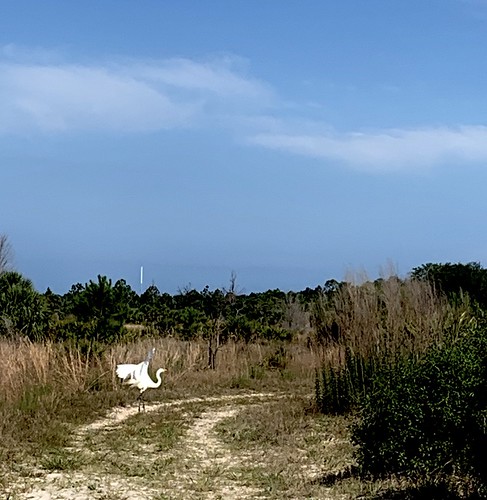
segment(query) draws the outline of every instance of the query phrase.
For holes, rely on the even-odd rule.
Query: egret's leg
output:
[[[141,409],[141,405],[142,407],[145,412],[145,401],[143,398],[143,392],[141,392],[138,397],[138,410],[140,413]]]

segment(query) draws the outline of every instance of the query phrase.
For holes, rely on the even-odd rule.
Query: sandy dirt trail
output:
[[[212,403],[213,408],[206,411],[193,421],[176,447],[169,452],[171,460],[177,460],[180,465],[177,475],[167,478],[156,486],[146,483],[138,477],[131,477],[127,475],[77,471],[63,471],[49,473],[40,469],[33,478],[26,478],[24,482],[17,480],[10,489],[8,498],[12,500],[108,500],[197,499],[250,499],[259,498],[259,492],[255,489],[240,483],[237,477],[229,471],[250,458],[244,455],[229,451],[220,440],[215,430],[215,426],[224,419],[234,417],[242,407],[273,400],[283,395],[273,393],[253,393],[247,394],[175,400],[170,402],[146,405],[146,412],[157,412],[166,408],[197,403]],[[123,425],[125,420],[139,412],[137,407],[115,408],[105,417],[79,429],[74,433],[72,443],[69,449],[82,452],[83,439],[93,433],[103,433]]]

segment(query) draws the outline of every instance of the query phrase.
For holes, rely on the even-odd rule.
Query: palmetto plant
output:
[[[45,314],[44,313],[43,302],[40,294],[36,292],[31,281],[25,278],[21,274],[11,271],[0,274],[0,333],[14,335],[20,334],[35,340],[43,334]]]

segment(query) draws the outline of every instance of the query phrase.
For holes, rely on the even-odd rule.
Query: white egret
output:
[[[152,348],[144,361],[138,364],[121,364],[117,365],[116,372],[117,376],[122,379],[124,384],[138,388],[140,393],[137,399],[138,401],[138,410],[140,411],[141,403],[144,410],[145,410],[145,403],[142,398],[144,391],[149,388],[159,388],[162,382],[161,374],[167,370],[163,368],[159,368],[156,373],[156,381],[152,380],[148,373],[149,364],[155,352],[155,348]]]

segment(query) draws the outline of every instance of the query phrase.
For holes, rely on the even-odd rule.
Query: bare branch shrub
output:
[[[10,269],[13,253],[12,248],[8,240],[8,236],[4,234],[0,234],[0,275]]]

